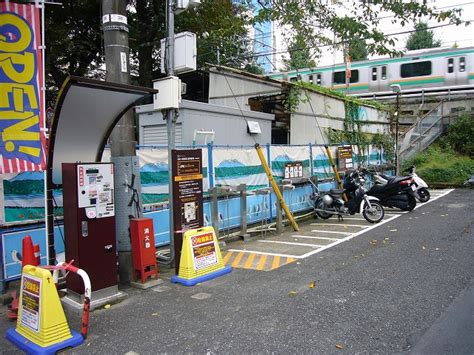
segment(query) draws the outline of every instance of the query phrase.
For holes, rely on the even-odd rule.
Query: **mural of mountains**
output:
[[[225,160],[220,163],[217,167],[220,168],[230,168],[245,167],[245,165],[239,161],[235,159],[231,159],[229,160]]]
[[[140,172],[144,173],[147,172],[159,172],[168,171],[168,164],[160,162],[156,163],[147,164],[145,165],[140,168]]]
[[[25,172],[17,175],[9,181],[12,182],[18,181],[35,180],[43,180],[43,172]]]
[[[276,157],[273,161],[275,162],[276,161],[281,161],[290,162],[295,160],[293,159],[287,155],[285,153],[284,155],[280,155]]]

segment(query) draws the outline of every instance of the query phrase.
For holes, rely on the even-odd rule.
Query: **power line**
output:
[[[258,57],[262,56],[266,56],[274,54],[282,54],[300,51],[305,49],[307,48],[297,48],[293,49],[289,49],[276,52],[266,53],[254,53],[253,55],[246,57],[249,58]],[[410,30],[393,33],[385,35],[387,37],[397,36],[403,34],[413,33],[418,31],[415,28],[414,30]],[[335,46],[347,43],[349,41],[341,41],[331,44],[325,44],[317,46],[320,48],[327,47],[335,47]],[[444,24],[427,27],[427,29],[432,29],[444,27],[449,26],[456,25],[458,24],[450,23],[448,24]],[[460,24],[464,23],[468,23],[474,20],[464,20],[466,21],[461,21]],[[369,38],[360,38],[363,40]]]
[[[474,4],[474,1],[470,1],[470,2],[458,4],[451,5],[435,8],[431,9],[434,10],[438,10],[452,8],[460,7],[468,5]],[[388,15],[375,18],[378,20],[390,18],[397,16],[392,14],[393,15]],[[273,35],[273,32],[260,32],[261,35],[267,36],[269,37]]]

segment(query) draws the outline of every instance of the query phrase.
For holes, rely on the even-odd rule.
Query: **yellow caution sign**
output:
[[[185,286],[193,286],[197,284],[220,276],[228,273],[232,271],[231,267],[225,265],[223,261],[218,243],[213,226],[186,231],[183,236],[183,240],[180,263],[179,273],[171,278],[172,283],[179,283]]]
[[[54,353],[62,348],[76,346],[82,343],[83,339],[81,335],[75,332],[70,330],[65,316],[51,272],[45,269],[29,265],[26,265],[23,269],[19,302],[18,318],[17,322],[16,329],[9,329],[6,334],[7,338],[21,349],[29,353]]]

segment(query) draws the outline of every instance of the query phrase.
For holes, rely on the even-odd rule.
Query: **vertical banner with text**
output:
[[[203,226],[203,200],[202,149],[189,149],[187,150],[172,150],[173,200],[173,215],[174,229],[175,263],[176,272],[178,273],[182,246],[183,234],[186,230],[195,229],[199,228]]]
[[[46,160],[45,151],[45,138],[42,130],[44,119],[43,88],[44,78],[41,49],[40,22],[40,9],[34,5],[6,2],[1,1],[0,6],[0,174],[30,171],[40,171],[44,169]]]

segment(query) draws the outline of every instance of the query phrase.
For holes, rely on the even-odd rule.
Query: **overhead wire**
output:
[[[255,57],[266,56],[273,54],[282,54],[301,51],[302,50],[306,50],[306,48],[296,48],[292,49],[283,50],[276,52],[265,53],[261,52],[254,53],[246,57],[246,59]],[[349,42],[347,41],[338,41],[340,42],[329,44],[324,44],[318,45],[318,48],[330,47],[334,47]],[[417,32],[417,30],[409,30],[388,34],[384,36],[388,37],[397,36],[402,34],[406,34],[410,33]],[[457,25],[453,23],[448,24],[444,24],[433,26],[427,27],[427,29],[433,29],[438,28],[455,25]],[[474,21],[474,20],[470,19],[470,20],[461,21],[460,24],[464,23],[468,23]],[[366,40],[370,38],[360,38],[362,40]]]

